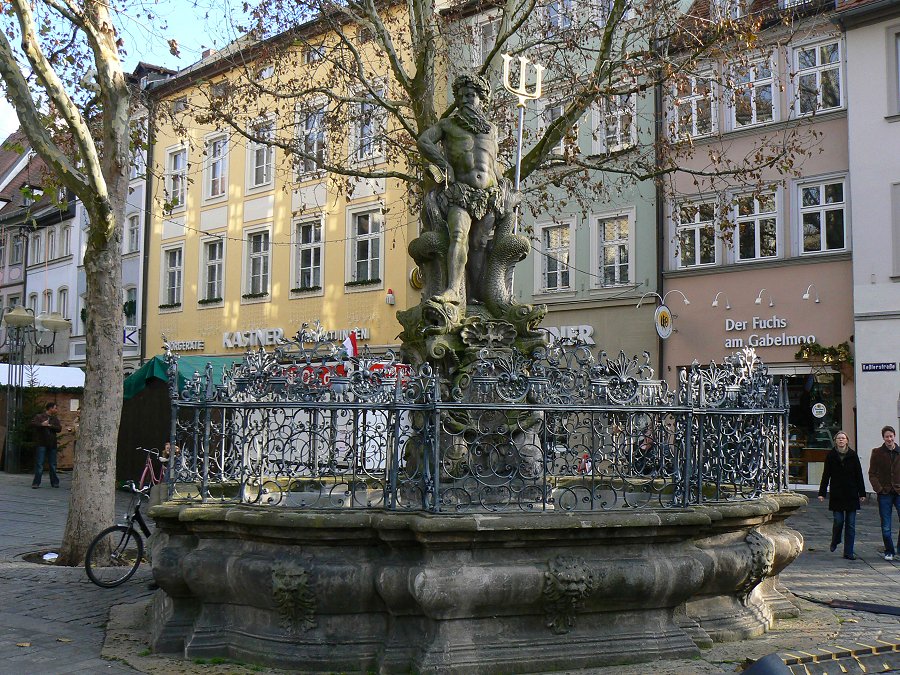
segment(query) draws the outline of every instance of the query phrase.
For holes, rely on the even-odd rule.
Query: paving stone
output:
[[[146,653],[146,609],[152,594],[146,587],[151,571],[144,565],[133,579],[117,589],[100,589],[89,582],[82,568],[60,568],[23,562],[22,554],[54,548],[63,538],[71,477],[62,473],[62,488],[30,490],[30,475],[0,474],[0,675],[41,674],[149,673],[158,674],[280,673],[274,669],[245,668],[238,664],[210,665]],[[771,653],[792,654],[805,660],[789,666],[794,673],[889,672],[900,667],[900,616],[829,607],[832,598],[900,607],[900,561],[884,562],[876,505],[867,503],[857,516],[857,561],[844,560],[840,550],[830,554],[831,513],[811,495],[811,502],[787,523],[805,536],[805,552],[781,574],[781,583],[795,594],[802,609],[800,618],[778,621],[768,634],[754,640],[717,644],[701,654],[701,659],[592,669],[588,673],[626,675],[698,675],[738,671],[747,662]],[[128,509],[128,495],[118,493],[117,518]],[[31,647],[15,646],[30,641]],[[851,657],[834,658],[852,652]]]

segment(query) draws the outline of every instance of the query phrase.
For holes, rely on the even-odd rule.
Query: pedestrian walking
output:
[[[872,450],[868,475],[873,489],[877,496],[884,548],[884,559],[890,561],[894,559],[896,551],[892,535],[892,513],[895,508],[900,515],[900,450],[896,442],[896,430],[890,425],[883,427],[881,431],[884,444]]]
[[[34,429],[37,443],[36,451],[34,476],[32,486],[33,490],[40,487],[45,459],[47,460],[49,467],[51,487],[59,488],[59,478],[57,474],[57,460],[58,448],[57,435],[62,429],[58,416],[58,405],[54,402],[50,402],[45,405],[45,411],[36,415],[32,420],[31,425]]]
[[[830,550],[834,552],[843,539],[843,557],[850,560],[856,560],[854,550],[856,513],[865,498],[866,493],[859,455],[850,447],[848,435],[843,431],[838,431],[834,438],[834,446],[825,459],[824,469],[819,491],[819,500],[823,502],[827,493],[829,497],[828,507],[833,513],[833,526]]]

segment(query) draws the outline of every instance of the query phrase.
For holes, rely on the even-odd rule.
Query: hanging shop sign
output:
[[[228,349],[264,346],[272,346],[278,344],[284,336],[284,330],[280,328],[263,328],[250,330],[227,332],[223,333],[223,347]],[[346,339],[352,331],[356,331],[357,340],[370,340],[370,330],[365,328],[325,331],[324,340],[341,342]]]
[[[656,330],[658,335],[661,339],[667,339],[672,335],[673,329],[673,318],[670,310],[665,304],[661,304],[656,309],[654,318]]]
[[[582,342],[588,345],[596,345],[594,338],[593,340],[594,327],[589,325],[574,325],[570,326],[548,327],[543,327],[551,336],[554,341],[561,338],[566,338]]]
[[[881,363],[862,363],[861,368],[862,372],[897,372],[897,362],[883,362]]]
[[[816,342],[815,335],[794,334],[782,329],[787,329],[789,324],[786,318],[776,315],[770,317],[754,316],[749,320],[737,320],[729,318],[725,319],[725,332],[729,335],[725,338],[724,345],[726,349],[733,349],[747,347],[755,347],[792,346]]]

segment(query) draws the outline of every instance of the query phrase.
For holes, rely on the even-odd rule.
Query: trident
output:
[[[527,91],[526,75],[529,62],[525,56],[519,56],[519,86],[515,89],[510,82],[510,64],[513,57],[508,54],[502,54],[503,64],[503,84],[505,89],[518,98],[518,122],[514,189],[518,192],[520,188],[521,160],[523,140],[524,113],[528,100],[536,100],[541,97],[542,73],[544,69],[542,65],[535,63],[534,66],[536,83],[533,92]],[[517,205],[513,233],[517,234],[519,210]]]

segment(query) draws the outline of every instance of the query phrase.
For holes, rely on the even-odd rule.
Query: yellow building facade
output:
[[[228,96],[228,84],[250,76],[266,81],[274,67],[264,61],[234,68],[235,59],[213,54],[156,90],[157,122],[152,151],[152,225],[148,234],[146,286],[146,324],[147,356],[154,354],[165,336],[178,352],[236,356],[250,347],[275,344],[280,337],[292,337],[303,323],[320,321],[338,343],[356,329],[359,346],[367,345],[377,351],[398,346],[396,311],[419,303],[419,295],[409,281],[414,265],[407,255],[407,243],[417,235],[418,223],[405,202],[406,187],[399,179],[337,180],[316,168],[314,160],[299,161],[277,147],[252,143],[234,129],[199,124],[192,100],[207,104],[218,96]],[[245,122],[256,134],[300,134],[308,152],[369,169],[389,161],[378,134],[391,123],[360,103],[356,114],[349,113],[346,134],[323,128],[314,103],[301,109],[249,115]],[[268,109],[261,99],[259,111]]]

